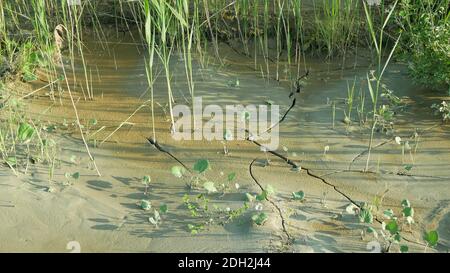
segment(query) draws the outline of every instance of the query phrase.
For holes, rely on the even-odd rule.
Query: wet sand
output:
[[[98,177],[89,166],[89,161],[75,126],[73,110],[66,92],[53,103],[42,93],[28,100],[30,116],[59,125],[55,135],[61,148],[61,163],[52,182],[48,181],[48,170],[42,166],[32,166],[27,175],[16,177],[6,168],[0,168],[0,235],[0,251],[29,252],[67,252],[67,242],[78,241],[83,252],[368,252],[367,244],[375,239],[368,235],[362,238],[361,232],[364,228],[356,216],[346,213],[345,209],[351,202],[369,202],[388,189],[381,208],[400,211],[402,199],[409,199],[415,210],[415,222],[411,232],[403,233],[411,251],[424,252],[423,231],[433,229],[439,230],[440,242],[436,251],[447,252],[450,246],[450,190],[449,185],[450,171],[446,166],[450,159],[449,126],[440,124],[439,119],[431,114],[429,106],[443,98],[427,90],[413,86],[403,64],[393,64],[387,73],[386,83],[400,97],[408,97],[406,110],[396,118],[395,135],[406,139],[417,131],[420,137],[418,149],[414,156],[404,155],[392,137],[377,133],[369,173],[363,173],[367,156],[368,128],[362,128],[354,122],[351,126],[343,124],[347,81],[365,80],[367,68],[340,69],[340,62],[328,64],[312,60],[305,63],[311,74],[294,108],[280,126],[280,153],[302,166],[303,171],[293,172],[287,163],[270,155],[271,165],[264,167],[257,163],[253,168],[254,177],[264,187],[270,183],[277,191],[262,208],[270,217],[263,227],[252,224],[250,218],[253,208],[239,220],[225,225],[212,225],[197,235],[190,235],[187,223],[197,223],[183,204],[182,199],[187,192],[186,179],[175,178],[169,171],[176,162],[147,143],[145,137],[152,135],[151,111],[146,106],[129,118],[149,97],[143,48],[127,44],[111,44],[110,55],[91,45],[85,57],[93,75],[92,83],[95,100],[85,101],[80,88],[82,81],[73,89],[82,123],[87,124],[90,119],[97,119],[97,123],[89,132],[104,128],[90,138],[91,148],[102,176]],[[249,174],[249,164],[254,160],[263,161],[267,157],[257,146],[247,141],[235,141],[228,143],[229,155],[223,155],[223,145],[218,141],[175,141],[170,134],[170,122],[162,107],[155,106],[155,128],[158,141],[184,163],[191,167],[198,159],[207,158],[211,164],[208,179],[225,182],[227,173],[236,172],[240,188],[229,193],[208,195],[210,202],[222,208],[239,208],[245,200],[245,193],[261,193],[260,187]],[[268,99],[279,105],[283,114],[289,106],[291,86],[282,73],[280,82],[262,79],[261,72],[253,70],[253,59],[241,56],[224,44],[220,46],[225,65],[212,64],[205,68],[195,64],[196,96],[202,96],[204,105],[254,104],[263,105]],[[174,101],[185,104],[189,97],[182,57],[174,56],[172,65]],[[135,204],[142,199],[149,199],[155,208],[164,203],[168,205],[169,211],[158,228],[149,223],[150,211],[144,211]],[[162,72],[155,84],[155,103],[166,104],[167,90]],[[17,87],[18,92],[29,92],[47,83],[37,82],[29,86],[22,84]],[[81,179],[70,181],[72,185],[64,185],[66,172],[81,172]],[[144,187],[139,180],[148,173],[152,178],[148,196],[144,195]],[[306,194],[305,202],[293,201],[290,193],[301,190]],[[335,126],[333,130],[330,100],[337,101]],[[413,160],[415,167],[406,175],[398,175]],[[229,83],[239,78],[239,87],[231,87]],[[79,159],[77,165],[69,162],[73,154]],[[110,137],[123,121],[128,121]],[[77,66],[79,78],[83,67]],[[390,251],[399,251],[395,244]],[[61,126],[65,119],[69,126]],[[192,197],[200,192],[192,190]],[[330,150],[324,155],[325,145]],[[43,70],[39,78],[46,77]],[[374,223],[379,230],[382,224]],[[95,138],[98,147],[93,147]]]

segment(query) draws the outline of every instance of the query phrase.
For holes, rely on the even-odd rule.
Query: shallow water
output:
[[[88,168],[88,161],[75,126],[59,127],[62,160],[67,161],[74,154],[81,158],[79,165],[63,163],[51,184],[58,190],[53,194],[41,190],[48,185],[45,169],[36,168],[31,182],[23,176],[21,186],[17,186],[15,178],[5,175],[8,188],[0,193],[1,201],[6,198],[16,205],[0,213],[1,233],[15,234],[1,244],[0,249],[23,251],[65,251],[66,241],[78,240],[84,251],[143,251],[166,252],[236,251],[365,252],[369,237],[361,238],[362,227],[357,218],[344,212],[349,202],[346,195],[356,202],[369,202],[387,189],[382,208],[399,209],[401,200],[409,198],[416,211],[414,231],[406,235],[412,250],[422,250],[421,235],[425,229],[437,228],[442,238],[438,250],[447,251],[450,245],[448,234],[450,169],[446,168],[450,159],[449,127],[443,125],[432,115],[429,106],[443,98],[411,83],[403,64],[393,64],[387,72],[385,83],[408,103],[406,109],[397,116],[394,135],[377,134],[370,167],[373,172],[362,173],[365,163],[369,128],[357,124],[355,111],[352,125],[343,124],[347,84],[356,79],[363,89],[369,65],[366,55],[357,57],[356,70],[350,57],[343,70],[341,61],[327,62],[311,59],[303,65],[311,72],[294,108],[280,126],[280,147],[278,151],[312,173],[325,179],[327,184],[304,171],[294,172],[280,159],[270,156],[271,164],[266,167],[255,165],[253,172],[262,186],[270,184],[277,188],[272,203],[264,202],[264,211],[269,213],[269,222],[260,228],[250,224],[249,216],[224,226],[213,225],[195,237],[189,234],[185,224],[197,222],[182,205],[182,196],[189,191],[185,187],[187,180],[173,177],[169,169],[178,163],[148,144],[144,138],[153,135],[150,107],[139,107],[150,99],[145,69],[145,49],[125,36],[119,41],[111,40],[105,49],[93,39],[86,43],[85,56],[90,85],[94,94],[94,100],[85,100],[82,91],[86,92],[84,68],[77,57],[74,73],[69,62],[65,66],[83,125],[96,118],[97,124],[88,130],[90,145],[103,177],[96,177],[94,171]],[[245,200],[245,192],[258,193],[262,191],[249,174],[249,165],[252,160],[264,161],[268,156],[250,141],[233,141],[227,144],[230,154],[225,157],[221,141],[175,141],[170,134],[170,120],[167,113],[167,87],[163,72],[155,81],[155,130],[158,141],[184,163],[191,167],[197,159],[206,158],[212,163],[208,178],[215,181],[226,181],[226,175],[235,171],[240,188],[224,195],[211,194],[211,203],[223,208],[238,208]],[[220,51],[224,64],[212,63],[203,68],[197,58],[194,67],[195,95],[203,98],[204,105],[254,104],[263,106],[268,99],[281,106],[282,114],[289,107],[291,87],[286,67],[283,63],[279,81],[263,79],[260,72],[253,69],[253,59],[241,56],[226,45],[221,45]],[[39,119],[58,124],[74,122],[74,114],[66,92],[52,104],[46,96],[36,96],[30,102],[32,111]],[[174,103],[190,104],[182,56],[176,53],[171,63]],[[170,210],[157,229],[148,222],[151,213],[139,209],[135,203],[142,199],[150,199],[155,207],[167,203]],[[417,151],[402,155],[402,148],[391,139],[397,135],[407,140],[416,130],[420,137]],[[65,172],[81,171],[81,178],[69,186],[61,184]],[[148,195],[144,196],[144,188],[139,179],[147,173],[152,177]],[[306,192],[306,202],[300,203],[292,200],[291,193],[300,190]],[[336,102],[336,117],[333,129],[331,100]],[[414,164],[413,169],[405,175],[399,175],[407,164]],[[296,240],[292,245],[285,245],[287,234]],[[14,229],[18,222],[34,223]],[[46,82],[35,82],[32,87],[44,86]],[[271,79],[275,74],[275,65],[271,64]],[[239,86],[230,86],[238,78]],[[283,219],[286,223],[286,229],[281,228]],[[45,70],[39,74],[45,78]]]

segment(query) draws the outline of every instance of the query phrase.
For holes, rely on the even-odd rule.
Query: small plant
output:
[[[168,205],[164,203],[160,205],[159,210],[162,214],[166,214],[168,211]]]
[[[255,196],[255,199],[258,201],[264,201],[269,197],[275,193],[275,189],[270,185],[267,185],[265,189],[261,192],[261,194]]]
[[[209,180],[205,175],[207,170],[211,169],[209,161],[206,159],[200,159],[194,164],[193,169],[196,173],[190,175],[190,181],[187,185],[189,189],[197,188],[200,182],[203,182],[202,188],[206,190],[208,194],[210,193],[214,193],[218,191],[217,187],[215,185],[214,181]],[[183,167],[179,166],[173,166],[171,169],[171,174],[178,178],[182,178],[186,173],[187,170]]]
[[[232,189],[232,188],[230,185],[232,182],[236,180],[236,173],[234,172],[230,173],[229,173],[226,178],[226,182],[221,184],[220,188],[223,193],[224,194]],[[240,186],[238,183],[235,183],[234,185],[234,189],[239,190]],[[223,175],[223,173],[220,174]]]
[[[401,232],[409,232],[414,222],[414,210],[409,200],[405,199],[401,202],[401,211],[398,215],[391,209],[387,209],[382,212],[382,217],[387,220],[381,223],[381,230],[377,231],[374,227],[366,225],[372,225],[381,205],[381,201],[374,205],[364,203],[359,207],[352,204],[346,208],[346,211],[351,214],[357,214],[359,219],[365,226],[362,234],[369,234],[375,237],[375,239],[379,239],[379,233],[386,244],[385,247],[385,251],[389,252],[393,244],[399,244],[399,248],[401,252],[408,252],[409,248],[406,244],[401,244],[403,237]]]
[[[209,201],[210,201],[204,194],[200,194],[196,196],[196,201],[192,201],[189,196],[189,195],[185,194],[183,197],[183,202],[189,210],[192,217],[199,217],[208,216],[209,210]]]
[[[147,211],[151,209],[152,205],[151,207],[151,202],[147,200],[144,199],[137,202],[138,207],[142,209],[143,210]]]
[[[441,104],[434,104],[430,107],[435,111],[435,115],[440,115],[443,123],[450,121],[450,107],[449,102],[445,101],[442,101]]]
[[[254,223],[259,226],[264,225],[264,224],[268,219],[268,217],[266,213],[262,212],[261,213],[257,213],[252,216],[251,218],[253,222]]]
[[[294,200],[301,201],[301,202],[305,201],[305,193],[303,191],[299,191],[297,192],[292,192],[293,201]]]
[[[226,217],[227,217],[224,223],[228,223],[242,216],[249,208],[249,204],[246,202],[244,202],[243,206],[233,210],[231,209],[226,209]]]
[[[366,161],[365,172],[369,171],[369,166],[374,136],[380,117],[384,117],[384,113],[380,115],[379,110],[384,108],[379,106],[379,102],[380,94],[383,88],[382,82],[384,74],[400,41],[401,35],[398,38],[392,48],[386,60],[383,65],[384,48],[385,30],[395,10],[399,0],[396,0],[385,17],[384,13],[385,11],[383,8],[383,17],[384,17],[382,26],[378,34],[378,30],[374,26],[371,9],[364,0],[363,3],[367,23],[372,40],[372,42],[375,48],[377,60],[377,69],[367,74],[367,82],[370,96],[372,103],[372,119],[371,132],[369,137],[368,154]]]
[[[150,182],[151,182],[151,177],[148,175],[146,175],[141,179],[141,183],[145,186],[145,189],[144,194],[147,195]]]
[[[187,225],[188,229],[192,235],[196,235],[197,234],[201,231],[205,229],[205,226],[202,224],[189,224]]]
[[[228,87],[235,88],[239,88],[240,84],[240,82],[238,78],[236,78],[236,79],[228,81],[227,84]]]
[[[80,173],[78,172],[74,172],[76,173],[65,173],[65,178],[68,179],[74,179],[76,180],[80,178]]]
[[[26,143],[30,141],[33,136],[35,132],[35,130],[33,126],[27,123],[21,123],[18,129],[18,138],[21,142]]]
[[[436,230],[432,230],[427,232],[424,234],[424,240],[426,241],[427,245],[426,247],[430,247],[434,247],[437,245],[439,238],[438,232]],[[425,247],[425,252],[426,250],[426,248]]]
[[[347,111],[344,110],[344,117],[345,115],[344,122],[345,124],[350,125],[352,122],[352,114],[351,116],[353,109],[354,98],[356,83],[356,78],[355,78],[351,87],[350,86],[348,82],[347,83],[347,96],[346,101],[347,107]]]
[[[148,219],[150,223],[154,225],[157,229],[160,224],[161,224],[162,220],[162,215],[166,214],[168,212],[168,208],[167,204],[161,204],[159,208],[159,210],[154,209],[153,216]]]
[[[161,221],[161,217],[159,212],[155,209],[153,215],[153,217],[149,217],[149,222],[153,224],[157,229]]]

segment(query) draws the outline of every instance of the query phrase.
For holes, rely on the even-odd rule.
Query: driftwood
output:
[[[265,133],[269,131],[275,127],[276,126],[282,123],[293,108],[295,107],[297,99],[294,95],[300,93],[302,85],[300,83],[301,80],[305,78],[309,75],[309,71],[307,71],[303,76],[299,77],[296,81],[296,86],[295,91],[290,93],[289,98],[290,98],[294,97],[290,106],[279,121],[264,132]],[[293,161],[289,159],[283,155],[275,151],[272,151],[268,150],[267,152],[281,159],[291,166],[296,169],[300,169],[300,166],[298,165]],[[264,148],[266,147],[253,139],[249,136],[245,139],[260,147]],[[246,129],[247,135],[251,133],[247,130]]]
[[[168,151],[159,144],[156,140],[148,136],[147,141],[159,151],[165,153],[175,160],[176,161],[186,169],[187,171],[192,172],[183,162],[176,157],[170,152]]]

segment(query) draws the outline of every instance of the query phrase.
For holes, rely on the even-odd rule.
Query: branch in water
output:
[[[192,173],[192,171],[183,163],[176,157],[171,153],[164,148],[154,139],[150,137],[147,137],[147,141],[159,151],[167,154],[181,165],[189,172]]]

